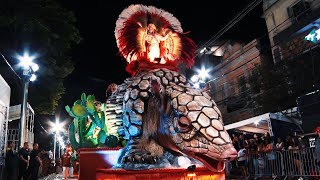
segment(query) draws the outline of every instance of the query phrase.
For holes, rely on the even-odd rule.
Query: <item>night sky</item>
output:
[[[118,55],[118,51],[114,34],[115,24],[120,13],[127,7],[132,4],[137,4],[152,5],[156,7],[161,8],[173,14],[181,23],[184,32],[190,31],[189,36],[197,43],[207,41],[215,35],[245,7],[252,1],[247,0],[239,1],[220,1],[217,5],[213,0],[209,5],[207,1],[192,1],[181,3],[184,1],[150,0],[141,1],[129,0],[92,0],[88,1],[68,0],[59,0],[60,4],[65,8],[74,12],[77,19],[77,25],[83,39],[81,43],[75,47],[72,52],[72,58],[76,65],[74,72],[65,81],[66,92],[65,96],[61,99],[57,114],[66,114],[64,108],[65,104],[71,106],[76,99],[79,99],[82,92],[95,95],[97,100],[105,102],[105,91],[107,86],[111,83],[121,84],[125,78],[131,77],[125,70],[126,62]],[[262,17],[262,3],[261,3],[251,11],[247,15],[224,34],[221,38],[226,39],[241,40],[248,42],[266,34],[266,28],[265,21]]]

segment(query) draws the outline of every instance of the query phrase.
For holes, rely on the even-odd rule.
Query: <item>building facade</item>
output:
[[[0,179],[2,179],[2,177],[4,169],[5,159],[5,155],[7,143],[7,138],[8,120],[9,115],[10,99],[10,94],[11,90],[10,87],[1,75],[0,76]]]
[[[6,127],[7,127],[6,132],[4,137],[0,133],[0,138],[6,137],[5,144],[11,141],[15,143],[15,150],[19,151],[18,150],[23,144],[23,142],[30,142],[30,145],[32,145],[34,141],[34,131],[33,133],[34,125],[34,114],[35,114],[33,109],[29,103],[27,103],[26,112],[26,117],[24,131],[25,132],[24,137],[21,141],[22,143],[19,142],[20,136],[20,129],[21,109],[21,105],[23,90],[21,86],[23,84],[22,80],[19,76],[14,70],[9,67],[10,66],[8,62],[4,56],[0,56],[0,77],[2,77],[3,81],[7,83],[6,85],[9,89],[0,86],[0,97],[7,99],[8,106],[6,109],[7,113],[6,118],[7,116]],[[1,92],[5,90],[10,93]],[[0,121],[1,124],[1,118]],[[0,82],[1,84],[1,79]],[[1,101],[0,104],[1,106]],[[0,115],[1,116],[2,112]]]
[[[290,85],[290,93],[299,100],[301,96],[306,97],[305,94],[319,94],[320,74],[320,49],[319,45],[320,41],[320,0],[264,0],[263,4],[264,14],[271,46],[275,66],[285,66],[289,74],[287,78]],[[314,108],[308,107],[308,114],[313,116],[310,118],[303,115],[302,110],[300,113],[307,132],[311,132],[313,127],[319,125],[316,121],[320,118],[319,112],[317,117],[314,116],[318,111],[315,105],[320,108],[320,98],[309,98],[309,101],[304,100],[302,104],[305,106],[314,106]],[[306,109],[301,107],[298,109]]]
[[[270,44],[272,48],[273,58],[275,63],[307,52],[315,45],[319,42],[320,36],[315,32],[308,36],[312,31],[317,31],[320,26],[320,0],[264,0],[263,8],[264,10],[264,16],[266,23],[268,31],[268,35],[270,40]]]
[[[21,106],[20,104],[18,105],[10,106],[9,112],[8,127],[8,141],[12,141],[15,142],[16,147],[14,148],[18,149],[19,147],[20,122],[21,112]],[[34,111],[30,104],[28,102],[27,105],[26,118],[25,126],[26,124],[24,138],[21,143],[28,142],[29,142],[31,146],[34,142]]]
[[[214,99],[222,113],[225,125],[242,120],[255,116],[255,112],[249,104],[247,99],[250,95],[249,86],[246,80],[252,70],[256,65],[260,64],[263,58],[264,58],[260,51],[260,41],[256,39],[248,43],[249,44],[245,44],[238,42],[234,42],[228,41],[223,45],[219,47],[220,51],[221,59],[219,63],[213,66],[211,73],[212,79],[206,83],[209,84],[211,97]]]

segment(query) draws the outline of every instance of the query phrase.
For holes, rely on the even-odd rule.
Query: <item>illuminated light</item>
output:
[[[218,49],[218,46],[212,46],[210,49],[210,51],[214,52],[215,51]]]
[[[119,156],[121,155],[122,149],[118,150],[105,150],[89,151],[84,151],[80,153],[83,154],[90,154],[90,156],[94,154],[96,154],[103,159],[106,163],[111,165],[113,166],[117,166]]]
[[[200,51],[200,53],[204,53],[206,49],[206,47],[204,48]]]
[[[57,136],[57,140],[60,142],[63,142],[63,138],[60,136],[58,138]]]
[[[32,74],[30,78],[30,82],[31,80],[32,82],[36,80],[37,76],[34,74]]]
[[[316,39],[319,40],[320,40],[320,28],[314,32],[316,32]]]
[[[317,29],[313,29],[308,35],[306,35],[304,39],[308,41],[310,41],[314,43],[318,43],[316,42],[320,40],[320,27],[319,29],[315,30]]]
[[[196,75],[193,75],[191,78],[192,83],[193,82],[197,82],[199,79],[200,78]]]
[[[178,159],[178,163],[179,167],[181,167],[188,168],[191,164],[191,160],[188,158],[183,156],[179,156]]]
[[[23,56],[19,55],[15,55],[17,56],[15,57],[21,61],[20,64],[23,68],[24,69],[29,69],[31,65],[32,66],[35,63],[31,62],[37,57],[35,56],[30,56],[28,52],[24,52]]]
[[[187,177],[195,177],[196,175],[196,173],[189,173],[188,172]]]
[[[159,179],[159,175],[160,173],[162,177],[166,177],[166,179],[176,179],[193,180],[197,179],[206,180],[219,180],[226,179],[225,175],[225,171],[221,172],[212,172],[208,170],[202,171],[204,170],[193,172],[185,172],[185,170],[171,169],[161,168],[163,169],[155,170],[151,170],[152,173],[144,171],[140,172],[135,172],[122,170],[106,169],[102,173],[101,171],[96,173],[96,179],[106,180],[117,179],[129,179],[139,179],[138,176],[141,177],[148,177],[148,179]]]
[[[214,56],[223,56],[224,52],[223,52],[222,48],[221,48],[217,46],[214,46],[210,48],[210,50]]]
[[[311,31],[311,33],[306,36],[305,35],[305,40],[312,41],[312,42],[316,42],[315,39],[315,33],[312,33]]]
[[[155,58],[159,57],[159,52],[155,51],[150,51],[148,55],[150,59],[151,62],[154,62],[155,60]]]
[[[34,63],[31,68],[32,68],[33,72],[35,72],[39,70],[39,68],[38,64],[36,64]]]
[[[214,51],[214,55],[217,56],[223,56],[223,52],[222,49],[218,49]]]
[[[56,123],[53,127],[53,131],[56,132],[60,132],[62,129],[62,125],[58,123]]]
[[[58,118],[55,123],[51,122],[49,122],[50,126],[52,127],[51,130],[53,132],[58,133],[62,131],[63,131],[63,127],[65,123],[60,123]]]
[[[206,69],[206,68],[202,66],[200,70],[198,70],[200,69],[196,70],[198,74],[198,76],[200,79],[205,81],[207,79],[205,78],[210,78],[211,77],[209,73],[210,73],[211,69]]]
[[[257,126],[259,123],[259,121],[256,121],[253,123]]]
[[[198,82],[193,84],[194,87],[199,89],[200,87],[200,83]]]

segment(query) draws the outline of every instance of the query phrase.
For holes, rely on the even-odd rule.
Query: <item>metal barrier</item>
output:
[[[315,148],[304,148],[306,149],[296,150],[274,151],[267,153],[263,153],[249,154],[248,157],[248,164],[247,164],[249,176],[253,177],[270,177],[274,178],[279,177],[302,177],[315,176],[320,177],[320,167],[317,166],[315,156]]]

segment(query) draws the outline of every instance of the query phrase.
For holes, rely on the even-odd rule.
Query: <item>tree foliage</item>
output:
[[[70,58],[70,51],[73,46],[79,43],[81,39],[79,31],[76,27],[76,19],[73,13],[63,8],[55,0],[2,0],[0,8],[0,52],[10,59],[10,63],[17,63],[17,60],[13,61],[15,53],[22,53],[25,49],[29,50],[31,54],[34,52],[38,54],[38,58],[34,61],[40,66],[37,82],[31,84],[29,90],[29,101],[38,114],[53,114],[58,104],[59,99],[61,98],[65,91],[63,83],[64,78],[68,76],[74,69],[74,65]],[[16,69],[18,73],[20,69]]]
[[[252,98],[258,115],[259,114],[269,112],[274,112],[286,109],[295,106],[295,97],[291,94],[292,90],[290,86],[290,79],[288,79],[288,74],[287,67],[282,65],[278,66],[274,66],[273,64],[269,63],[261,63],[255,67],[251,73],[248,78],[248,82],[250,86],[250,90],[253,95]]]

